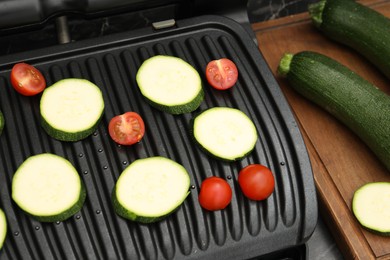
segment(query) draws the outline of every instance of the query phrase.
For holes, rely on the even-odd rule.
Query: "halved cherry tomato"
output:
[[[15,90],[21,94],[26,96],[30,96],[35,95],[41,92],[45,89],[46,85],[46,81],[41,72],[37,69],[31,65],[24,63],[18,63],[13,66],[11,73],[11,83]]]
[[[223,59],[213,60],[209,62],[206,68],[206,76],[207,80],[211,86],[218,90],[222,90],[230,88],[237,82],[238,76],[238,70],[234,62],[226,58],[221,58]]]
[[[199,197],[199,202],[202,207],[208,210],[212,211],[224,209],[230,203],[232,196],[232,190],[227,181],[219,177],[214,177],[207,178],[202,182]]]
[[[130,145],[134,144],[138,142],[143,138],[145,131],[145,127],[144,122],[140,115],[134,112],[127,112],[123,114],[116,116],[111,119],[108,127],[109,129],[109,133],[112,139],[117,143],[123,145]]]
[[[238,177],[238,181],[241,189],[245,196],[252,200],[263,200],[267,198],[271,195],[274,190],[275,183],[273,175],[270,169],[260,164],[251,164],[242,169],[239,173]]]

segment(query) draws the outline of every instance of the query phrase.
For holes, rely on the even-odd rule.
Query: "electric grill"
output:
[[[305,243],[313,232],[317,221],[317,202],[309,158],[297,124],[288,104],[256,45],[246,14],[246,3],[239,1],[99,1],[53,1],[5,0],[0,3],[0,22],[1,44],[8,44],[23,36],[26,42],[9,50],[0,58],[0,107],[5,117],[6,125],[0,140],[0,206],[5,211],[8,222],[8,234],[3,248],[0,252],[0,259],[267,259],[305,259]],[[217,106],[235,107],[243,111],[254,121],[260,136],[254,151],[241,161],[228,163],[209,157],[194,145],[189,132],[190,121],[194,114],[172,115],[158,111],[147,104],[139,92],[135,79],[136,70],[146,58],[160,54],[180,57],[195,67],[202,77],[206,97],[199,110]],[[26,97],[15,92],[10,84],[10,70],[16,62],[25,62],[37,67],[45,76],[48,86],[61,79],[70,77],[85,78],[93,82],[102,89],[106,103],[104,116],[95,133],[82,141],[71,143],[57,141],[49,137],[40,126],[39,104],[40,96]],[[123,169],[136,159],[158,155],[168,157],[182,164],[191,174],[191,193],[179,209],[163,221],[152,224],[139,224],[122,219],[114,213],[111,204],[111,193],[115,183]],[[11,199],[11,183],[13,174],[21,163],[30,156],[44,152],[54,153],[68,159],[78,170],[86,185],[87,193],[86,203],[81,211],[64,222],[40,223],[23,213]],[[269,167],[274,173],[276,184],[274,193],[267,200],[260,202],[250,201],[243,196],[237,183],[238,170],[251,163],[260,163]],[[135,111],[143,116],[146,126],[145,137],[140,143],[130,147],[118,146],[109,138],[107,126],[113,116],[128,111]],[[233,189],[233,201],[224,211],[209,212],[201,208],[197,200],[201,181],[210,176],[219,176],[226,179]],[[234,61],[239,71],[239,79],[235,87],[226,91],[216,91],[208,85],[203,72],[208,62],[225,56]],[[107,18],[114,22],[122,18],[115,28],[104,32],[74,33]],[[68,44],[58,44],[51,34],[40,42],[35,36],[59,31],[59,42]],[[135,21],[144,20],[131,28],[122,22],[135,17]]]

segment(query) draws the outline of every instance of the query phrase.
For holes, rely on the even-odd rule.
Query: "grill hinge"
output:
[[[68,25],[68,21],[66,16],[59,16],[61,17],[57,17],[55,23],[56,21],[57,37],[58,41],[60,44],[69,43],[71,40]]]

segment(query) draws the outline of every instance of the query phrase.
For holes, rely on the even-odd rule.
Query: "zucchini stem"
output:
[[[308,5],[308,10],[311,18],[313,22],[316,27],[320,27],[322,23],[322,15],[326,2],[326,0],[321,0],[320,2],[314,3]]]
[[[292,59],[294,55],[290,53],[285,53],[282,57],[279,64],[278,69],[278,74],[284,77],[287,75],[290,70],[290,66]]]

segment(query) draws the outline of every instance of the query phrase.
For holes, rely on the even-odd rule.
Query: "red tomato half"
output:
[[[226,58],[222,58],[222,59],[210,61],[206,68],[206,76],[207,80],[211,86],[218,90],[222,90],[230,88],[237,82],[238,76],[238,71],[236,65],[230,60]]]
[[[144,136],[145,128],[144,122],[140,115],[134,112],[127,112],[123,114],[116,116],[112,118],[109,124],[109,133],[112,139],[117,143],[123,145],[131,145],[136,143],[140,141]]]
[[[24,63],[18,63],[14,65],[11,71],[11,83],[15,90],[21,94],[26,96],[30,96],[35,95],[41,92],[45,89],[46,85],[45,79],[39,70],[32,66],[28,64]]]
[[[238,181],[241,189],[245,196],[252,200],[263,200],[267,198],[271,195],[274,190],[275,183],[273,175],[269,168],[259,164],[251,164],[242,169],[239,173],[238,177]]]
[[[208,210],[212,211],[224,209],[230,203],[232,196],[232,192],[231,188],[227,182],[227,181],[219,177],[209,177],[202,182],[199,197],[199,202],[202,207]]]

